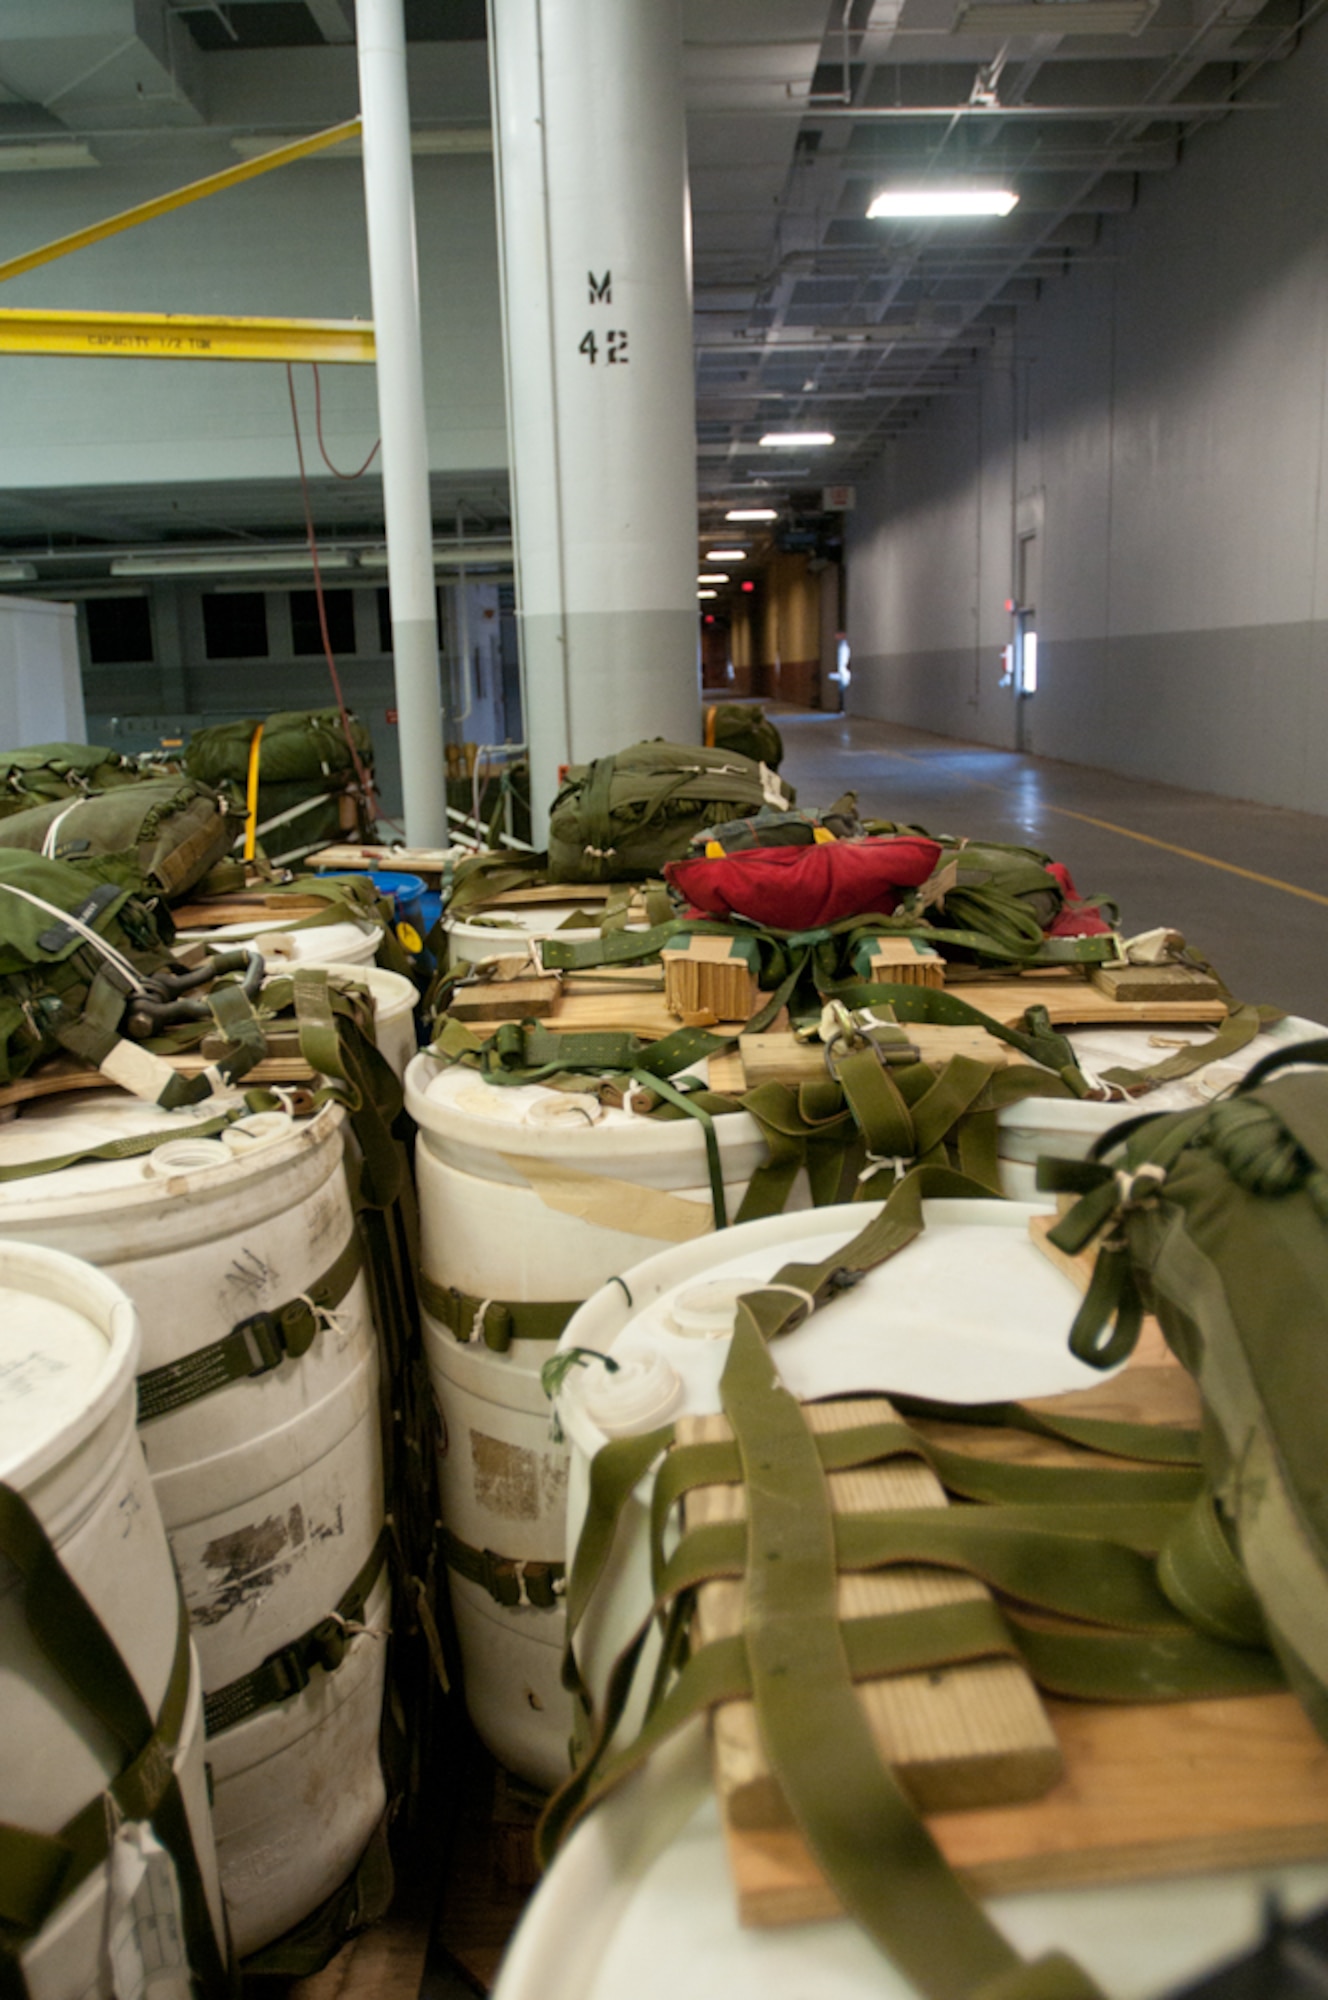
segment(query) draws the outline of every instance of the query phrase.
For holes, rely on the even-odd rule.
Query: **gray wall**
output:
[[[1328,813],[1328,517],[1321,503],[1328,455],[1324,422],[1328,345],[1328,24],[1319,23],[1294,61],[1262,79],[1279,112],[1235,117],[1197,136],[1174,174],[1144,178],[1137,211],[1107,226],[1098,253],[1021,312],[1015,338],[960,395],[937,400],[923,429],[891,446],[859,491],[859,511],[849,517],[849,633],[855,654],[850,710],[987,744],[1025,747],[1060,758],[1263,802]],[[1017,536],[1036,530],[1040,691],[1021,705],[998,687],[1000,650],[1010,636]]]
[[[325,158],[295,163],[70,255],[4,284],[5,306],[371,319],[361,168],[358,160]],[[296,476],[285,369],[280,363],[211,363],[0,356],[0,486],[29,489]],[[439,471],[501,470],[507,463],[491,162],[485,154],[416,158],[415,169],[430,464]],[[0,258],[18,254],[237,161],[228,147],[213,145],[146,166],[12,175],[0,211]],[[367,454],[378,432],[373,366],[323,367],[324,434],[335,462],[353,466]],[[303,403],[311,404],[308,368],[301,368]]]

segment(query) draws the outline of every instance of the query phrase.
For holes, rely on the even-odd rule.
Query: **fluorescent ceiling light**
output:
[[[1135,35],[1156,13],[1157,0],[984,0],[972,0],[959,8],[951,33],[970,35],[988,35],[999,38],[1020,35]]]
[[[699,575],[697,580],[699,584],[727,584],[730,580],[729,574],[722,572],[710,572]]]
[[[715,549],[708,552],[705,558],[709,562],[731,561],[735,562],[746,560],[747,551],[738,549]]]
[[[768,431],[759,440],[759,445],[764,448],[786,448],[801,449],[814,446],[827,446],[835,444],[834,433],[815,431],[778,433]]]
[[[697,590],[696,596],[700,600],[706,600],[715,599],[718,594],[715,589],[702,588]]]
[[[37,171],[96,167],[100,164],[84,142],[59,140],[48,142],[0,145],[0,172]]]
[[[433,564],[435,568],[468,568],[512,560],[514,551],[510,539],[489,541],[472,541],[458,545],[454,542],[433,545]],[[360,566],[367,569],[387,569],[388,553],[385,546],[363,550],[360,556]]]
[[[885,190],[874,198],[867,212],[868,219],[932,218],[966,216],[1006,216],[1018,202],[1018,195],[1008,190],[989,188],[954,189],[936,188]],[[1059,5],[1061,0],[1045,0],[1046,5]]]
[[[0,583],[28,582],[37,580],[38,572],[34,564],[12,560],[1,560],[0,565]]]
[[[253,575],[272,573],[312,573],[315,561],[309,551],[248,553],[182,553],[178,555],[151,555],[117,558],[110,563],[110,575],[120,577],[164,576]],[[318,564],[320,571],[349,569],[355,566],[355,557],[348,551],[330,550],[319,554]]]
[[[733,509],[727,511],[724,518],[728,521],[770,521],[778,518],[778,510],[771,508],[754,508],[752,509]]]

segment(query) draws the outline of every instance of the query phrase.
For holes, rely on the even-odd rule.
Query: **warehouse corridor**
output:
[[[1032,845],[1066,863],[1084,895],[1103,892],[1116,898],[1127,935],[1165,923],[1182,931],[1195,949],[1211,961],[1238,996],[1314,1019],[1328,1018],[1328,818],[1161,786],[1054,760],[957,742],[898,725],[768,705],[786,741],[783,772],[798,788],[800,805],[823,806],[844,790],[856,789],[861,813],[946,832]]]

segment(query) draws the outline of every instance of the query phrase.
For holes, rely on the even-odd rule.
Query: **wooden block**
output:
[[[1017,1661],[992,1660],[865,1683],[857,1692],[879,1751],[923,1809],[939,1810],[1037,1796],[1056,1780],[1062,1766],[1059,1749],[1029,1675]],[[713,1725],[716,1778],[725,1819],[735,1829],[787,1825],[788,1810],[764,1755],[752,1703],[743,1700],[716,1709]],[[846,1619],[988,1597],[985,1587],[974,1579],[937,1568],[914,1565],[838,1578],[839,1612]],[[865,1512],[947,1504],[945,1492],[933,1473],[920,1460],[903,1460],[828,1476],[836,1511]],[[702,1643],[741,1631],[744,1589],[741,1581],[722,1580],[702,1585],[697,1598],[696,1636]],[[892,1418],[893,1410],[883,1397],[809,1405],[805,1413],[813,1431],[829,1431]],[[691,1492],[685,1502],[686,1525],[746,1518],[742,1485],[718,1485]],[[679,1442],[731,1436],[726,1418],[707,1416],[679,1420]]]
[[[560,997],[560,980],[552,976],[486,981],[453,989],[447,1010],[451,1017],[466,1022],[481,1020],[497,1022],[532,1018],[544,1019],[553,1014]]]
[[[742,1037],[739,1045],[747,1088],[770,1081],[795,1085],[827,1076],[823,1043],[800,1041],[794,1035],[768,1032]],[[918,1050],[919,1060],[942,1065],[958,1054],[1000,1065],[1020,1059],[1017,1051],[979,1027],[956,1027],[901,1023],[901,1034]]]
[[[697,935],[680,948],[664,950],[661,955],[664,972],[665,998],[670,1011],[687,1022],[689,1016],[709,1014],[713,1021],[748,1021],[760,1003],[759,986],[747,959],[733,952],[731,939]]]
[[[881,937],[873,944],[868,971],[869,980],[939,987],[945,984],[945,965],[938,952],[917,940],[905,937],[893,938]]]
[[[266,924],[277,918],[294,924],[303,918],[325,912],[329,906],[325,898],[300,895],[271,895],[260,892],[235,892],[235,893],[177,907],[172,913],[177,931],[212,930],[228,925],[245,923]]]
[[[1140,965],[1129,964],[1095,966],[1090,973],[1091,984],[1115,1000],[1144,1002],[1193,1000],[1198,999],[1223,1000],[1223,990],[1218,980],[1211,975],[1195,968],[1179,965]]]
[[[748,1087],[741,1055],[736,1051],[731,1050],[709,1057],[707,1067],[709,1088],[715,1092],[732,1096],[741,1096]]]

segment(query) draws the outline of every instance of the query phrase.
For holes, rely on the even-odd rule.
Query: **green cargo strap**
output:
[[[482,1300],[451,1286],[445,1286],[421,1270],[416,1276],[420,1303],[432,1319],[443,1324],[462,1344],[482,1344],[494,1352],[506,1352],[514,1340],[556,1341],[583,1301],[530,1301]]]
[[[280,1366],[287,1358],[298,1359],[314,1344],[322,1315],[332,1312],[348,1295],[363,1265],[359,1239],[353,1232],[331,1266],[302,1293],[278,1306],[251,1315],[218,1340],[179,1359],[144,1372],[138,1378],[138,1421],[143,1424],[186,1406],[238,1380],[261,1376]]]
[[[1267,1647],[1269,1635],[1257,1596],[1222,1523],[1212,1492],[1198,1494],[1193,1506],[1164,1545],[1158,1562],[1158,1579],[1165,1594],[1189,1622],[1214,1639],[1239,1646]]]
[[[786,1803],[806,1842],[849,1912],[888,1957],[931,2000],[960,2000],[994,1986],[1011,2000],[1038,1992],[1090,1996],[1098,1989],[1066,1961],[1034,1967],[1028,1969],[950,1869],[892,1773],[879,1756],[848,1669],[837,1605],[838,1584],[829,1490],[798,1403],[778,1381],[756,1319],[740,1301],[737,1327],[721,1384],[721,1399],[742,1456],[748,1511],[744,1633],[760,1734]]]
[[[180,1600],[172,1665],[158,1714],[154,1719],[110,1635],[61,1562],[44,1529],[22,1494],[0,1483],[0,1553],[22,1578],[24,1616],[33,1639],[80,1703],[109,1732],[126,1759],[117,1776],[53,1836],[11,1825],[0,1828],[0,2000],[27,2000],[21,1954],[53,1915],[107,1859],[118,1820],[149,1821],[175,1863],[191,1968],[204,1994],[223,1995],[228,1985],[174,1764],[188,1705],[192,1660],[187,1612]]]
[[[289,1700],[309,1686],[313,1670],[318,1667],[330,1675],[342,1665],[356,1632],[350,1628],[361,1623],[367,1603],[387,1559],[387,1532],[380,1533],[368,1558],[330,1614],[293,1641],[270,1654],[254,1669],[204,1696],[205,1734],[209,1740],[232,1728],[263,1709]]]
[[[496,1603],[506,1608],[530,1608],[549,1611],[562,1603],[566,1568],[562,1562],[532,1558],[524,1559],[503,1556],[494,1551],[476,1549],[445,1527],[441,1530],[441,1549],[447,1566],[469,1581],[480,1585]]]
[[[0,1184],[57,1172],[71,1165],[89,1161],[115,1161],[146,1155],[164,1144],[181,1139],[196,1139],[214,1136],[248,1114],[251,1107],[247,1106],[195,1123],[170,1126],[156,1131],[129,1136],[61,1154],[0,1166]]]
[[[1028,1061],[1050,1070],[1067,1082],[1076,1095],[1086,1094],[1090,1085],[1082,1075],[1069,1039],[1052,1027],[1046,1008],[1036,1004],[1025,1010],[1023,1028],[1011,1028],[947,988],[927,988],[892,982],[856,982],[826,985],[825,997],[842,1001],[849,1009],[886,1008],[897,1022],[976,1027],[1022,1052]]]
[[[1102,1081],[1135,1093],[1186,1077],[1212,1063],[1225,1060],[1247,1046],[1266,1028],[1285,1018],[1284,1011],[1268,1006],[1241,1005],[1234,1008],[1209,1039],[1177,1050],[1163,1061],[1141,1068],[1119,1066],[1100,1072]]]
[[[634,1080],[645,1089],[657,1094],[678,1109],[691,1116],[700,1125],[706,1154],[708,1176],[712,1202],[713,1224],[716,1231],[728,1228],[728,1215],[721,1158],[713,1117],[705,1105],[694,1096],[670,1083],[664,1074],[639,1067],[634,1071]]]

